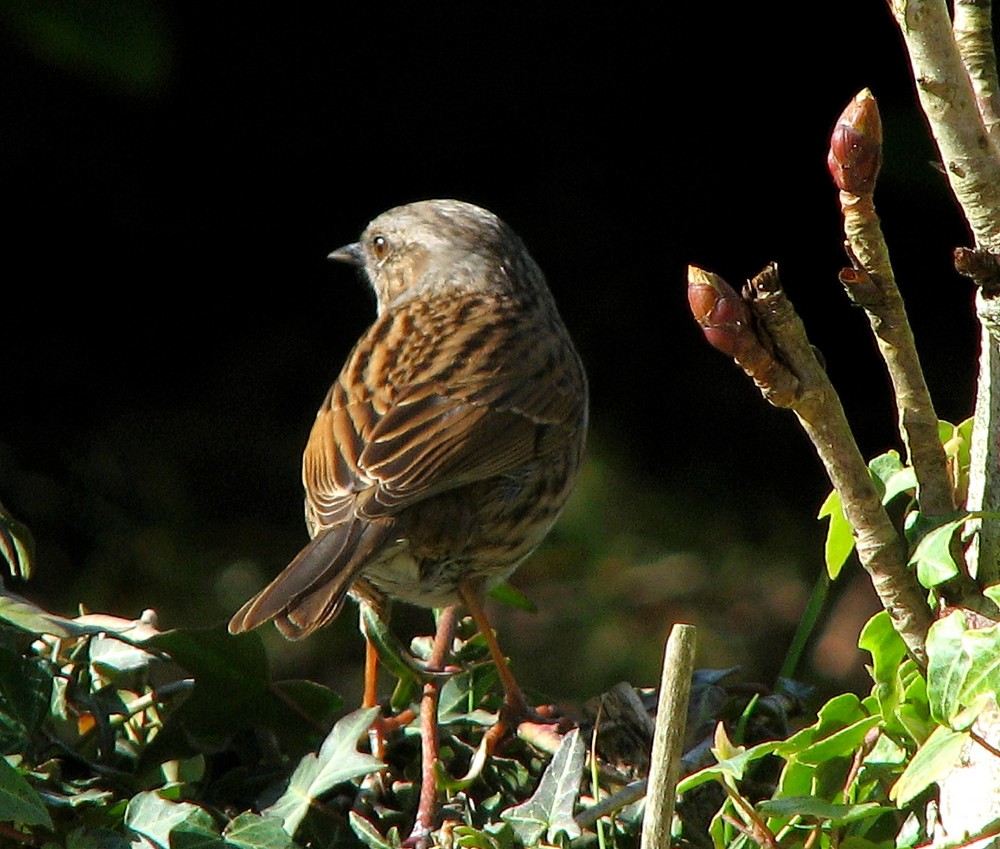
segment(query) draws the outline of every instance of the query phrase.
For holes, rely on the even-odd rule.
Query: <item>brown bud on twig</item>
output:
[[[959,247],[954,250],[953,256],[955,269],[958,273],[971,279],[982,288],[984,297],[993,298],[1000,294],[1000,262],[989,251]]]
[[[760,336],[751,310],[744,298],[718,275],[695,266],[688,266],[688,299],[692,314],[701,327],[708,342],[714,347],[733,358],[742,369],[751,377],[772,403],[778,406],[789,406],[798,382],[784,365],[774,356],[769,342]]]
[[[882,158],[882,129],[880,116],[875,99],[868,89],[863,89],[854,98],[841,115],[832,133],[828,158],[828,167],[836,185],[840,190],[856,195],[867,195],[873,193]]]
[[[694,266],[688,266],[688,301],[694,318],[701,326],[708,342],[722,352],[738,360],[759,343],[753,330],[752,317],[748,306],[739,294],[719,276]]]

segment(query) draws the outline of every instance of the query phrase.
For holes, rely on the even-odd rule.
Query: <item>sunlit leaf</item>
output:
[[[47,634],[60,637],[79,636],[91,633],[97,633],[98,629],[82,626],[66,618],[50,613],[27,599],[4,590],[0,590],[0,618],[22,630],[36,635]]]
[[[425,681],[436,679],[446,680],[451,673],[429,671],[405,648],[389,627],[387,621],[381,617],[371,605],[365,604],[360,607],[362,628],[366,637],[375,646],[381,663],[389,672],[402,681],[408,681],[414,684],[421,684]]]
[[[221,844],[221,840],[213,830],[211,816],[203,809],[192,803],[169,801],[156,791],[145,791],[139,793],[130,800],[124,818],[126,827],[136,833],[145,837],[160,849],[172,849],[171,835],[175,829],[185,823],[189,823],[188,832],[192,840],[195,834],[207,827],[209,838],[216,837]]]
[[[828,525],[824,551],[827,571],[831,581],[836,579],[855,546],[855,541],[851,527],[843,512],[840,497],[836,491],[832,491],[821,506],[817,518],[821,519],[828,516],[830,520]]]
[[[549,843],[555,842],[559,833],[564,833],[571,839],[580,835],[580,829],[573,819],[574,809],[578,795],[585,762],[586,748],[577,728],[564,737],[559,747],[545,771],[534,794],[526,801],[503,812],[501,816],[512,828],[524,845],[534,845],[544,833]]]
[[[380,770],[385,766],[377,757],[357,751],[358,740],[372,724],[380,709],[376,707],[355,711],[342,718],[332,729],[317,754],[308,754],[298,764],[284,793],[276,802],[260,812],[264,815],[282,818],[286,832],[293,836],[310,807],[317,798],[338,784]]]
[[[151,661],[155,660],[156,656],[140,648],[105,634],[94,635],[90,642],[89,654],[91,662],[105,672],[123,672],[146,668]]]
[[[948,522],[928,532],[920,539],[909,560],[909,566],[915,567],[918,580],[925,588],[932,588],[958,575],[960,570],[950,549],[955,532],[965,524],[966,516],[962,518]]]
[[[0,559],[5,560],[12,576],[28,580],[32,573],[35,554],[35,545],[34,540],[28,528],[8,513],[0,503]]]
[[[950,773],[957,762],[968,739],[968,733],[954,731],[939,725],[925,743],[920,747],[889,792],[889,798],[902,808],[933,783],[942,781]]]
[[[728,778],[734,780],[739,780],[743,778],[748,768],[756,761],[773,754],[780,741],[767,741],[750,748],[736,747],[740,749],[731,757],[686,776],[678,783],[677,793],[684,793],[710,781]]]
[[[239,815],[229,823],[223,832],[227,847],[237,847],[237,849],[291,849],[294,845],[291,836],[284,830],[281,819],[274,817],[266,817],[250,812],[246,812]]]
[[[932,717],[941,724],[950,727],[966,727],[975,719],[976,711],[968,711],[1000,691],[1000,627],[994,625],[988,628],[973,630],[968,629],[964,614],[958,610],[932,624],[927,640],[928,660],[928,696]]]

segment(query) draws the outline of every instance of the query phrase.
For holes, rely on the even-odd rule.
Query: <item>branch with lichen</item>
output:
[[[855,536],[857,553],[896,629],[915,658],[923,664],[925,657],[924,643],[932,618],[923,593],[907,564],[906,547],[885,510],[865,462],[854,439],[839,398],[809,342],[802,323],[780,285],[776,266],[772,265],[752,279],[741,296],[718,275],[690,265],[688,272],[688,302],[709,343],[734,358],[773,405],[793,410],[813,444],[840,499]]]
[[[957,267],[981,283],[976,302],[981,328],[980,364],[972,441],[967,510],[993,512],[1000,508],[1000,367],[999,287],[987,283],[996,276],[988,259],[1000,260],[1000,145],[993,143],[986,128],[996,110],[996,63],[992,49],[983,43],[990,38],[989,7],[983,2],[958,2],[953,30],[945,0],[890,0],[890,5],[906,44],[922,109],[926,115],[954,195],[960,203],[975,240],[975,252],[956,255]],[[975,520],[966,529],[970,541],[965,555],[969,570],[982,586],[1000,581],[1000,522]]]
[[[998,79],[996,57],[993,40],[992,11],[992,0],[955,0],[954,7],[953,30],[955,41],[974,90],[979,111],[982,117],[987,133],[995,145],[1000,149],[1000,83]]]
[[[851,300],[865,310],[890,378],[896,401],[899,431],[918,482],[918,501],[922,514],[932,517],[948,515],[956,509],[945,453],[938,432],[938,419],[924,377],[912,331],[896,281],[874,201],[873,195],[882,159],[882,125],[876,102],[869,89],[863,89],[851,102],[840,116],[832,133],[828,161],[830,172],[838,188],[845,233],[845,248],[853,267],[841,270],[840,280]]]
[[[974,236],[976,246],[1000,256],[1000,155],[997,147],[990,142],[973,87],[952,32],[952,26],[945,0],[890,0],[889,4],[906,45],[921,105],[927,118],[953,192],[961,206]]]

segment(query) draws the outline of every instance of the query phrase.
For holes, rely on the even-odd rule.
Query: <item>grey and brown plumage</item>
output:
[[[358,242],[330,255],[362,267],[377,296],[377,319],[356,345],[319,410],[303,456],[306,520],[312,539],[296,558],[230,620],[230,631],[242,632],[272,619],[289,639],[303,638],[336,617],[349,593],[368,599],[387,597],[433,608],[478,599],[485,590],[507,577],[545,536],[570,494],[581,461],[587,424],[587,389],[584,371],[541,272],[515,233],[492,213],[459,200],[430,200],[397,207],[372,220]]]

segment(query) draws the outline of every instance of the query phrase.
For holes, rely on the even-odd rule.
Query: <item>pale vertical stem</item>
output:
[[[952,189],[965,214],[977,246],[1000,256],[1000,160],[996,147],[990,143],[977,103],[973,87],[963,63],[951,29],[951,20],[944,0],[890,0],[889,4],[906,44],[921,105],[928,120]]]
[[[666,645],[662,669],[656,721],[648,781],[648,789],[641,841],[641,849],[665,849],[669,847],[676,789],[680,769],[694,660],[696,631],[693,625],[675,624],[672,629]]]
[[[995,49],[993,41],[992,10],[992,0],[955,0],[953,29],[957,46],[972,83],[981,116],[988,134],[995,145],[1000,149],[1000,83],[998,79]]]
[[[977,295],[977,311],[982,325],[981,338],[980,365],[971,449],[969,487],[967,506],[968,511],[1000,512],[1000,482],[996,479],[1000,471],[1000,337],[1000,306],[995,299],[984,298],[981,291]],[[966,555],[971,573],[982,587],[997,583],[1000,578],[1000,521],[995,519],[984,521],[977,519],[969,522],[968,529],[975,532]]]

